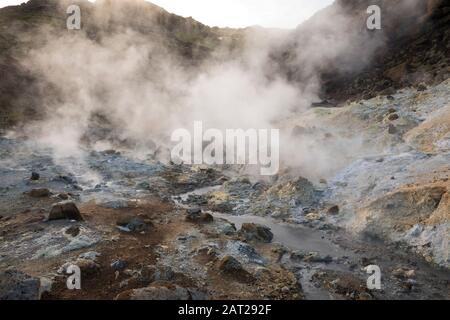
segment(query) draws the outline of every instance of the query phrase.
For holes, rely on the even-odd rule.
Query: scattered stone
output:
[[[186,221],[194,223],[210,223],[214,221],[214,219],[212,215],[208,213],[202,213],[201,209],[188,209],[187,212]]]
[[[78,266],[80,270],[83,275],[87,275],[89,276],[97,274],[100,272],[100,267],[95,261],[88,259],[77,259],[75,263],[74,264]]]
[[[104,155],[108,155],[119,156],[121,155],[121,153],[115,150],[111,149],[107,150],[106,150],[102,152]]]
[[[49,189],[43,188],[39,188],[37,189],[33,189],[27,193],[30,197],[37,198],[43,198],[50,197],[51,195],[51,193]]]
[[[219,255],[219,251],[218,253],[217,248],[210,246],[206,246],[198,249],[196,253],[196,256],[200,258],[206,258],[204,259],[208,261],[212,261],[215,260]]]
[[[302,261],[312,263],[323,263],[328,264],[333,262],[333,258],[330,255],[322,256],[317,252],[313,252],[307,253],[299,251],[295,251],[290,254],[290,259],[297,262]]]
[[[145,220],[145,221],[140,218],[136,217],[125,217],[119,219],[116,224],[119,226],[119,229],[125,232],[136,232],[138,233],[148,231],[151,226],[152,226],[152,222],[148,220]]]
[[[48,221],[65,219],[78,221],[82,221],[84,220],[76,205],[72,202],[61,202],[54,205],[53,206],[49,214],[47,219]]]
[[[397,113],[393,113],[389,115],[388,118],[389,121],[394,121],[399,119],[400,118],[398,114]]]
[[[418,85],[417,90],[417,91],[422,92],[427,90],[428,89],[426,85],[422,83]]]
[[[393,276],[399,279],[409,279],[414,278],[416,274],[415,271],[416,270],[410,270],[403,268],[398,268],[394,270],[393,269],[392,274]]]
[[[0,300],[38,300],[40,292],[40,280],[36,278],[30,276],[20,271],[16,270],[6,270],[0,274]]]
[[[74,177],[65,175],[61,175],[57,177],[53,180],[60,181],[61,181],[67,184],[76,184],[77,182],[77,181]]]
[[[315,221],[320,220],[323,218],[319,215],[321,214],[315,213],[310,213],[305,216],[305,218],[309,221]]]
[[[79,226],[72,226],[68,228],[67,228],[65,232],[65,234],[67,234],[73,237],[75,237],[79,235],[80,234],[80,230]]]
[[[119,259],[114,261],[111,264],[111,268],[112,268],[117,271],[121,271],[125,269],[127,266],[127,262]]]
[[[69,194],[65,193],[61,193],[57,195],[57,199],[58,198],[62,200],[69,200],[69,196],[70,198]]]
[[[270,229],[271,228],[269,228],[265,226],[252,223],[244,223],[241,228],[242,229],[238,232],[243,236],[244,236],[247,241],[258,241],[266,243],[268,243],[272,242],[274,236]]]
[[[90,260],[92,261],[96,261],[99,256],[101,256],[101,254],[95,251],[90,251],[85,253],[84,253],[78,256],[80,257],[77,258],[82,259]]]
[[[36,181],[40,179],[40,177],[39,173],[35,172],[32,172],[31,175],[30,180],[32,181]]]
[[[336,215],[340,213],[340,209],[338,205],[333,205],[335,206],[331,206],[328,210],[328,214],[332,215]]]
[[[246,243],[239,241],[228,241],[227,246],[226,244],[226,249],[235,256],[239,256],[239,258],[247,262],[262,265],[266,264],[265,260],[253,247]]]
[[[192,209],[188,209],[187,212],[188,215],[198,215],[202,213],[202,210],[199,208],[190,208]]]
[[[243,268],[241,263],[233,257],[231,256],[225,256],[225,257],[221,259],[218,266],[219,270],[225,273],[234,274],[232,273],[238,272],[242,272]]]

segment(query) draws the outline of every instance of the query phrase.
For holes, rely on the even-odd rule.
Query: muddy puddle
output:
[[[271,229],[274,236],[273,244],[280,244],[292,252],[314,253],[319,257],[325,257],[325,261],[306,262],[302,261],[292,261],[287,254],[281,261],[285,266],[297,274],[298,279],[307,300],[326,300],[341,299],[342,297],[333,294],[315,281],[314,276],[319,272],[335,272],[353,276],[365,285],[368,276],[364,268],[369,264],[379,265],[383,271],[383,290],[372,293],[375,298],[404,299],[414,299],[425,296],[433,299],[438,298],[449,299],[449,283],[450,275],[447,271],[436,268],[428,264],[422,259],[393,246],[389,246],[377,240],[355,239],[341,231],[328,232],[320,229],[301,225],[288,224],[269,217],[264,217],[252,215],[235,215],[205,210],[216,218],[224,219],[234,224],[238,231],[244,223],[253,223],[263,225]],[[189,197],[202,196],[220,190],[221,186],[215,186],[198,189],[172,198],[178,207],[185,209],[196,207],[189,205]],[[399,279],[387,274],[399,266],[417,270],[415,279],[408,279],[409,283],[413,283],[415,288],[410,291],[401,289],[406,283],[407,279]]]

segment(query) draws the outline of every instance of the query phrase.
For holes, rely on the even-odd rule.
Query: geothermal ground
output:
[[[63,299],[413,299],[450,299],[449,221],[450,207],[450,80],[433,87],[406,88],[390,96],[382,96],[336,108],[314,108],[282,123],[296,141],[311,136],[323,146],[335,139],[349,139],[357,135],[363,143],[371,145],[371,153],[350,158],[328,176],[314,178],[298,169],[286,168],[277,176],[269,180],[259,181],[234,167],[179,166],[157,162],[152,153],[137,159],[132,150],[126,148],[98,151],[86,149],[79,158],[55,158],[51,150],[35,143],[32,138],[6,133],[0,140],[0,298]],[[68,290],[66,268],[72,263],[81,267],[82,290]],[[382,290],[369,290],[366,286],[368,265],[378,265],[382,272]]]

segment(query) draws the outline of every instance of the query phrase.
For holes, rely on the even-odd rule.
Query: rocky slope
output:
[[[449,0],[409,1],[390,1],[386,0],[370,1],[350,1],[340,0],[317,14],[305,23],[299,26],[283,51],[277,55],[277,61],[281,62],[281,67],[290,79],[301,82],[310,77],[311,69],[297,67],[299,61],[316,62],[308,57],[310,47],[318,49],[314,54],[326,58],[318,60],[314,71],[319,72],[321,82],[324,86],[322,90],[322,98],[339,102],[349,99],[354,100],[371,98],[380,94],[389,94],[400,88],[413,85],[417,87],[422,83],[439,83],[449,77],[450,41],[449,25],[450,13],[450,4]],[[369,5],[378,5],[381,9],[382,29],[378,31],[370,31],[366,29],[367,9]],[[346,44],[344,47],[336,47],[336,39]],[[321,29],[319,35],[311,30]]]

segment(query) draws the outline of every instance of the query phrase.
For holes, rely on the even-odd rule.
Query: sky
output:
[[[210,26],[229,27],[237,28],[257,25],[270,28],[294,28],[319,10],[331,4],[334,0],[153,0],[152,2],[162,7],[168,11],[186,17],[190,16],[199,21]],[[0,7],[11,5],[16,5],[26,1],[23,0],[0,0]]]

